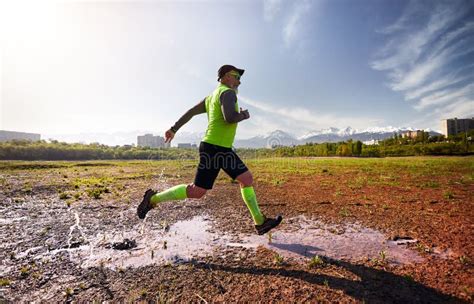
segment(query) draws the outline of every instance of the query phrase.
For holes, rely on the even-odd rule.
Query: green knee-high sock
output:
[[[261,225],[264,221],[264,217],[261,212],[258,205],[255,192],[253,187],[251,186],[249,187],[245,187],[241,188],[241,192],[243,199],[247,206],[249,210],[256,225]]]
[[[187,195],[186,188],[187,190],[187,185],[183,184],[181,184],[168,189],[156,194],[152,196],[150,200],[154,208],[158,203],[167,201],[187,199]]]

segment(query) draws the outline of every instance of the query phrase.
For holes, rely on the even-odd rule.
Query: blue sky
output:
[[[239,124],[238,137],[245,138],[280,129],[298,136],[313,130],[331,127],[363,129],[386,126],[440,129],[441,119],[474,116],[474,1],[427,1],[361,0],[281,1],[264,1],[3,1],[1,9],[1,74],[0,129],[48,134],[131,131],[138,130],[162,134],[189,108],[212,91],[217,84],[216,70],[223,64],[231,64],[246,69],[239,92],[239,104],[250,111],[251,119]],[[201,114],[181,129],[190,132],[204,132],[207,118]]]

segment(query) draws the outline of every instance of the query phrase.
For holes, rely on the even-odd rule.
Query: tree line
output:
[[[390,138],[378,142],[378,144],[370,145],[364,144],[360,141],[354,141],[350,140],[336,143],[310,143],[291,147],[281,146],[270,149],[238,149],[239,156],[245,158],[284,157],[319,157],[323,156],[362,157],[408,156],[429,155],[474,155],[474,129],[468,133],[464,133],[446,138],[442,136],[430,136],[425,132],[414,138],[404,138],[399,134],[395,134]],[[199,155],[197,149],[157,148],[126,146],[109,146],[96,143],[88,144],[82,144],[76,143],[72,144],[55,141],[47,142],[43,140],[38,142],[22,141],[13,141],[0,143],[0,160],[109,160],[119,159],[128,160],[133,159],[150,160],[197,159]]]
[[[13,141],[0,143],[0,159],[3,160],[108,160],[121,159],[125,160],[138,159],[144,159],[157,160],[166,159],[170,160],[177,159],[193,159],[198,157],[198,152],[192,149],[162,148],[137,147],[133,146],[108,146],[97,143],[87,144],[74,143],[72,144],[55,141],[47,142],[43,140],[34,142],[21,140],[23,141]]]
[[[301,157],[310,156],[339,156],[374,157],[397,156],[443,155],[465,155],[474,154],[474,129],[469,132],[460,134],[446,138],[444,135],[430,136],[428,132],[421,131],[417,137],[412,138],[404,137],[400,134],[396,133],[390,138],[378,142],[377,144],[369,145],[364,144],[360,141],[355,141],[349,140],[344,142],[332,143],[308,144],[291,147],[276,147],[275,152],[276,156],[288,157],[295,156]]]

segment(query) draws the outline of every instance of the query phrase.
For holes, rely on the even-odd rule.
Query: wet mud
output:
[[[226,302],[230,301],[297,302],[462,303],[472,301],[474,272],[471,260],[473,253],[472,193],[473,183],[453,184],[450,189],[456,194],[454,199],[444,199],[435,188],[409,194],[404,187],[381,188],[367,186],[352,193],[350,188],[314,189],[314,184],[322,184],[319,176],[290,175],[283,185],[258,180],[255,187],[263,210],[267,215],[283,214],[284,219],[279,228],[261,237],[255,233],[251,219],[239,195],[238,185],[222,177],[204,199],[164,203],[150,212],[144,221],[137,218],[135,209],[145,190],[151,186],[159,190],[179,182],[185,182],[193,173],[191,168],[177,176],[152,168],[160,174],[141,179],[131,174],[129,179],[122,178],[132,168],[103,163],[93,164],[79,163],[67,172],[53,172],[64,167],[52,164],[36,164],[33,171],[25,171],[24,165],[1,174],[7,184],[0,193],[0,267],[0,302],[89,302],[98,301],[121,302]],[[88,188],[71,181],[71,174],[81,178],[108,175],[120,180],[96,187],[108,187],[112,190],[97,199],[86,195]],[[342,185],[345,174],[333,177]],[[82,190],[80,197],[71,201],[75,191]],[[412,182],[407,176],[401,176],[402,182]],[[140,173],[151,168],[134,169]],[[305,195],[294,195],[295,189]],[[64,190],[70,198],[64,200]]]

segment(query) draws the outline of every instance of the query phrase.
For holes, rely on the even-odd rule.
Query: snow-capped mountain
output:
[[[312,136],[317,136],[327,134],[332,134],[337,133],[338,129],[336,128],[330,127],[332,128],[328,128],[319,130],[315,130],[308,133],[304,135],[299,137],[298,140],[302,140],[303,141],[307,138],[314,137]]]
[[[312,131],[302,136],[297,138],[286,132],[279,130],[270,133],[266,135],[257,136],[247,139],[235,140],[235,147],[242,148],[269,148],[277,146],[288,146],[299,145],[307,143],[314,143],[335,142],[346,141],[350,139],[355,140],[353,141],[359,140],[363,142],[375,142],[393,137],[394,133],[398,133],[415,130],[416,129],[404,127],[398,128],[390,126],[381,128],[382,127],[371,128],[359,131],[350,127],[340,129],[332,127],[320,130]],[[441,135],[438,132],[426,129],[431,135]]]
[[[359,131],[359,133],[369,132],[370,133],[391,133],[408,131],[412,131],[416,130],[410,127],[398,127],[388,126],[386,127],[373,127],[369,128]]]
[[[332,127],[324,129],[312,131],[304,135],[299,137],[298,140],[305,142],[308,138],[317,137],[317,136],[328,137],[337,135],[338,136],[342,137],[346,136],[350,136],[358,132],[357,131],[357,130],[352,128],[349,126],[343,129],[340,129]]]
[[[390,126],[386,127],[375,127],[362,130],[357,130],[350,127],[343,129],[331,128],[318,131],[313,131],[299,138],[303,143],[312,143],[335,142],[346,141],[350,139],[355,140],[359,140],[363,142],[371,142],[386,139],[392,137],[395,133],[399,133],[409,131],[414,131],[415,129],[408,127],[395,127]],[[430,133],[430,135],[440,135],[440,133],[430,130],[424,130]]]

